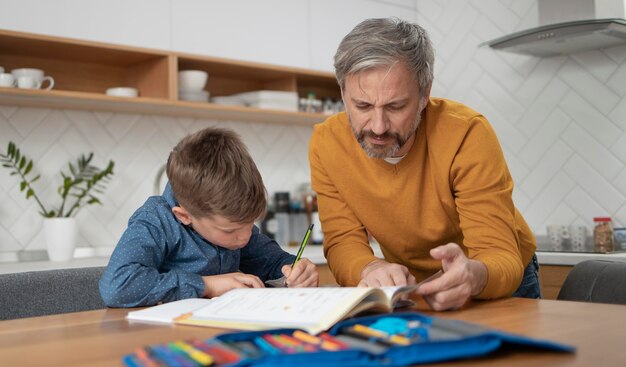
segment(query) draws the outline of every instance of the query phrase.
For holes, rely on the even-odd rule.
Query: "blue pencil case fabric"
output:
[[[302,346],[290,348],[289,341],[293,335],[302,335],[302,331],[294,329],[278,329],[248,332],[236,332],[222,334],[204,342],[214,345],[218,344],[225,349],[236,351],[238,357],[220,365],[231,367],[264,366],[322,366],[327,367],[342,366],[404,366],[462,359],[484,356],[506,345],[570,353],[575,351],[575,347],[541,339],[535,339],[482,327],[478,325],[455,320],[448,320],[414,312],[386,314],[351,318],[338,323],[327,333],[321,334],[326,341],[341,348],[334,350],[321,348],[322,344],[303,351]],[[142,366],[141,361],[133,355],[127,355],[123,361],[129,366]],[[263,340],[273,341],[273,337],[280,338],[285,344],[270,345]],[[161,360],[158,361],[168,366],[184,365]],[[241,345],[246,345],[252,349],[245,350]],[[321,336],[313,337],[321,341]],[[196,360],[196,365],[203,365]]]

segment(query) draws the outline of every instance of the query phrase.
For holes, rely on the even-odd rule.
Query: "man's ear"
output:
[[[428,102],[430,97],[430,95],[432,86],[432,82],[425,90],[423,94],[423,101],[425,107]]]
[[[187,225],[191,224],[192,220],[190,213],[185,209],[179,206],[175,206],[171,209],[173,213],[176,217],[182,224]]]

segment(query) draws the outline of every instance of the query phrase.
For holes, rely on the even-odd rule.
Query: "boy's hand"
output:
[[[317,287],[319,278],[317,269],[315,264],[314,264],[306,258],[301,258],[292,269],[290,265],[284,265],[281,270],[287,279],[286,280],[287,287]]]
[[[212,298],[221,295],[234,288],[263,288],[264,286],[263,282],[256,276],[239,272],[232,273],[209,276],[202,276],[205,286],[203,297]]]

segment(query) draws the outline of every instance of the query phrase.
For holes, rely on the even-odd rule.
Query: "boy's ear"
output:
[[[180,220],[183,225],[188,225],[192,222],[190,213],[185,209],[183,207],[177,206],[172,207],[172,211],[175,216],[178,220]]]

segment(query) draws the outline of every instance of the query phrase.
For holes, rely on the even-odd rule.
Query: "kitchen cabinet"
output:
[[[176,0],[171,3],[172,51],[215,56],[273,64],[310,67],[309,63],[311,50],[309,46],[309,0],[269,0],[259,1],[233,0],[220,2],[199,0]]]
[[[327,264],[316,264],[317,268],[319,277],[319,285],[322,286],[338,286],[338,284],[335,279]]]
[[[555,300],[567,276],[573,267],[574,266],[556,265],[540,265],[539,275],[540,277],[541,290],[543,298]]]
[[[51,35],[61,37],[75,37],[87,40],[170,50],[172,27],[171,22],[172,0],[135,0],[131,1],[123,0],[82,0],[78,1],[64,0],[24,0],[16,1],[6,0],[0,2],[0,28],[17,31]]]
[[[300,97],[304,97],[310,92],[314,92],[318,98],[340,99],[340,91],[332,73],[189,54],[100,43],[10,31],[0,30],[0,65],[7,70],[23,67],[40,68],[55,79],[55,87],[51,91],[10,88],[0,88],[0,104],[23,106],[169,115],[173,116],[293,124],[313,124],[325,120],[324,114],[252,108],[248,107],[219,105],[213,103],[181,101],[177,98],[177,70],[196,69],[207,71],[209,75],[206,90],[210,92],[212,97],[257,90],[267,90],[297,92]],[[129,86],[139,89],[139,98],[112,97],[104,94],[105,90],[116,86]]]

